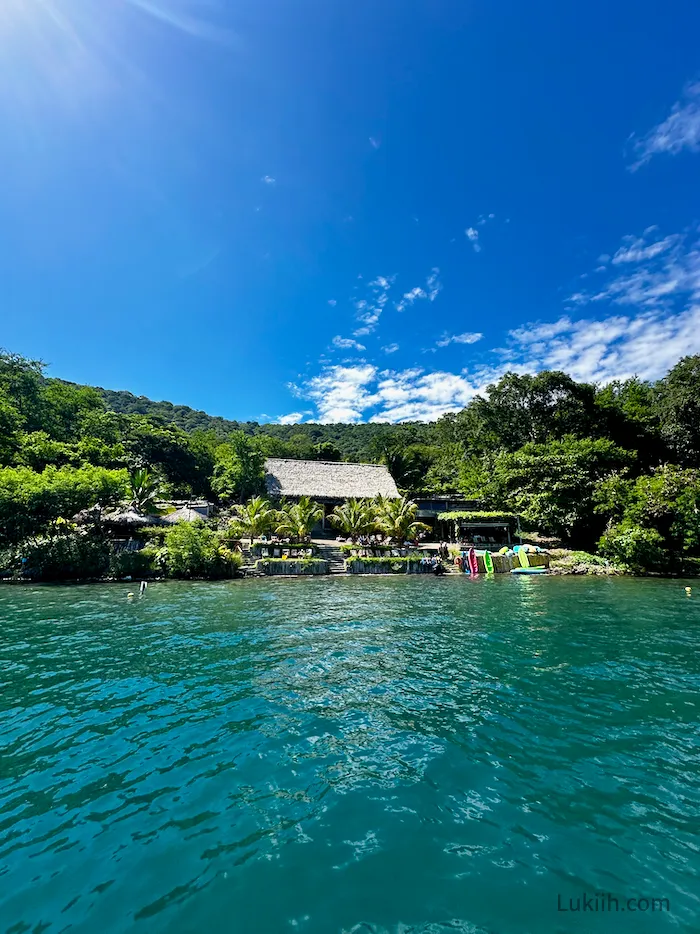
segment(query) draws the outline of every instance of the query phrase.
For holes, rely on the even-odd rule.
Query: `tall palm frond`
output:
[[[393,541],[402,542],[416,537],[420,532],[428,530],[429,526],[416,520],[418,505],[405,497],[395,500],[385,500],[382,504],[377,523],[378,527]]]
[[[371,533],[375,529],[376,523],[375,515],[376,510],[371,503],[366,500],[350,499],[341,505],[335,507],[330,517],[332,523],[355,542],[360,536]]]
[[[137,468],[130,475],[129,481],[130,487],[130,494],[129,505],[139,513],[146,515],[160,516],[165,514],[169,511],[160,507],[158,503],[162,493],[160,480],[146,468]]]
[[[303,496],[294,504],[284,504],[277,515],[276,532],[281,536],[290,538],[297,541],[302,541],[309,538],[313,527],[323,515],[323,509],[318,503],[311,501],[308,496]]]
[[[245,505],[238,505],[233,508],[236,516],[236,524],[241,534],[251,540],[264,534],[273,527],[277,514],[265,497],[257,496],[248,501]]]

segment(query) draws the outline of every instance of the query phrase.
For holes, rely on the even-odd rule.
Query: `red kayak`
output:
[[[476,554],[475,548],[472,546],[469,550],[468,557],[469,569],[471,574],[474,575],[478,574],[478,560]]]

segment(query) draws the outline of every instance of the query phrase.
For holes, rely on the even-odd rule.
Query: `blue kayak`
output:
[[[546,573],[546,568],[542,567],[522,567],[518,568],[511,569],[511,574],[542,574]]]

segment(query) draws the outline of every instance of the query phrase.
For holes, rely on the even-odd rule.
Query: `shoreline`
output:
[[[343,573],[337,574],[242,575],[229,578],[141,578],[129,580],[109,578],[77,579],[50,581],[36,581],[24,579],[0,579],[0,586],[79,587],[98,585],[139,585],[142,580],[149,584],[194,583],[203,584],[244,583],[278,580],[288,581],[303,580],[322,580],[382,578],[404,579],[409,578],[467,579],[472,580],[472,575],[460,573],[449,572],[441,575],[429,574],[382,573],[360,574]],[[609,571],[581,571],[557,568],[548,568],[544,574],[533,575],[491,574],[478,574],[475,579],[510,579],[514,577],[559,578],[564,577],[651,580],[700,580],[700,574],[663,574],[658,572],[638,573],[624,572],[619,570]]]

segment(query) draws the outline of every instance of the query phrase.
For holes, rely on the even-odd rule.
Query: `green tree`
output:
[[[165,566],[168,576],[187,579],[194,578],[216,579],[234,576],[241,566],[242,558],[240,554],[229,549],[224,542],[221,535],[200,522],[181,522],[168,529],[164,536],[163,555]]]
[[[72,524],[59,519],[47,527],[42,535],[34,539],[28,539],[15,549],[7,570],[12,570],[37,581],[53,582],[58,581],[93,580],[104,576],[109,571],[111,550],[103,533],[98,528],[78,529]]]
[[[114,506],[124,499],[128,485],[127,471],[115,471],[89,466],[75,468],[66,466],[61,468],[49,467],[39,473],[26,467],[6,468],[0,469],[0,544],[13,544],[40,534],[53,522],[59,518],[70,518],[80,511],[95,505],[106,507]]]
[[[371,501],[354,499],[349,499],[344,503],[335,507],[330,517],[332,524],[355,542],[360,536],[368,534],[374,531],[376,523],[376,513],[375,508]]]
[[[287,503],[283,504],[277,518],[276,533],[281,536],[289,538],[296,542],[307,541],[314,526],[323,516],[323,508],[317,503],[312,501],[306,496],[302,496],[295,504]]]
[[[404,497],[401,499],[386,499],[382,501],[377,519],[377,526],[389,539],[399,543],[413,539],[423,531],[429,531],[429,526],[417,520],[418,505]]]
[[[661,432],[674,456],[674,460],[681,465],[695,467],[700,466],[700,354],[683,358],[657,386],[657,408],[661,425]]]
[[[383,459],[398,487],[411,493],[416,493],[424,490],[427,473],[440,456],[439,448],[427,444],[413,443],[401,448],[396,441],[393,446],[386,449]]]
[[[594,434],[595,412],[595,388],[590,384],[578,383],[565,373],[558,371],[544,371],[536,375],[508,373],[495,384],[488,386],[485,397],[477,396],[463,412],[458,414],[452,422],[453,430],[466,451],[478,454],[504,449],[513,452],[529,442],[541,444],[568,435],[583,437]]]
[[[559,441],[551,441],[545,444],[528,443],[514,453],[502,452],[492,459],[487,497],[491,505],[518,513],[528,522],[543,532],[561,537],[573,543],[591,547],[601,533],[601,519],[596,519],[594,494],[599,482],[634,463],[634,453],[622,449],[607,439],[580,439],[569,436]]]
[[[162,496],[161,480],[146,468],[138,468],[129,475],[129,498],[130,504],[135,510],[143,515],[163,515],[165,511],[159,507],[158,502]]]
[[[42,397],[44,364],[39,361],[34,361],[0,349],[0,388],[9,399],[22,418],[26,430],[41,430],[43,410]]]
[[[24,419],[8,393],[0,388],[0,465],[8,465],[12,463],[20,446],[21,430],[24,423]]]
[[[264,492],[264,468],[265,456],[258,448],[254,441],[242,431],[232,432],[227,442],[217,447],[212,486],[213,491],[224,503],[241,502]]]
[[[635,572],[664,569],[668,564],[668,555],[663,546],[663,537],[654,529],[646,528],[627,521],[618,525],[612,526],[604,533],[599,542],[598,547],[601,554],[617,565]]]
[[[73,463],[78,459],[75,446],[52,438],[46,431],[35,431],[33,432],[23,432],[20,436],[19,446],[15,455],[15,464],[28,466],[37,471],[41,471],[50,464],[58,467]]]
[[[238,533],[252,541],[256,538],[270,531],[275,522],[277,514],[265,498],[258,496],[251,499],[244,505],[234,506],[234,512],[236,516],[235,525]]]
[[[624,543],[629,541],[628,530],[641,528],[654,531],[663,550],[666,564],[681,566],[686,558],[700,554],[700,470],[682,468],[675,465],[665,465],[632,480],[614,474],[595,491],[596,511],[607,518],[610,527],[606,534],[605,547],[610,548],[617,535],[625,534]],[[659,566],[657,562],[647,567]]]
[[[665,458],[667,451],[662,439],[658,412],[656,401],[656,390],[652,385],[636,378],[623,381],[614,381],[596,391],[596,430],[598,435],[608,437],[624,448],[637,451],[639,463],[647,467],[655,465]]]
[[[161,474],[170,487],[169,494],[175,496],[206,495],[208,488],[208,480],[202,477],[197,455],[192,449],[190,436],[181,429],[171,426],[159,426],[139,415],[125,418],[123,433],[123,442],[129,466],[133,469],[146,467]]]
[[[330,441],[325,441],[314,445],[314,459],[321,461],[327,461],[338,462],[342,460],[342,453],[336,444]]]
[[[71,384],[55,379],[49,379],[44,382],[41,389],[42,430],[46,432],[55,440],[67,442],[75,441],[83,435],[83,421],[93,413],[104,413],[104,402],[99,393],[90,387]]]

